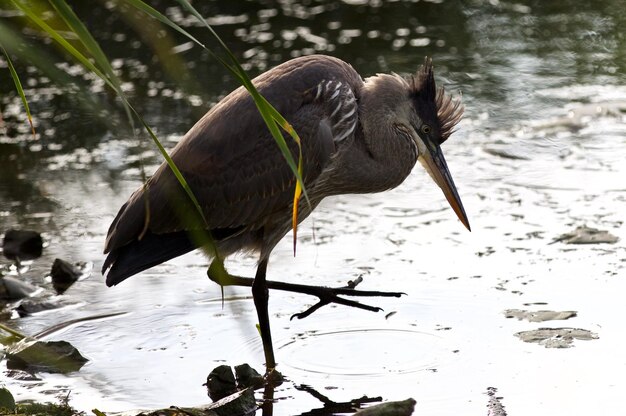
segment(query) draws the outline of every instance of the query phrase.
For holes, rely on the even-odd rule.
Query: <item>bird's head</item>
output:
[[[419,161],[434,181],[442,190],[447,200],[459,219],[468,230],[470,230],[469,222],[460,198],[441,149],[441,144],[447,140],[462,117],[463,109],[460,99],[454,99],[441,88],[436,87],[433,71],[432,61],[428,57],[415,75],[405,80],[404,89],[409,88],[404,100],[399,100],[397,104],[395,128],[402,130],[402,134],[409,135],[416,145],[417,149],[417,156]]]

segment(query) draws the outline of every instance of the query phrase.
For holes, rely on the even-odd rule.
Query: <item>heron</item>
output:
[[[304,220],[324,198],[336,195],[374,193],[391,189],[404,182],[418,161],[440,188],[461,223],[470,231],[469,221],[441,149],[462,118],[463,105],[435,83],[432,60],[427,58],[414,75],[379,74],[363,79],[350,64],[325,54],[293,58],[256,77],[253,82],[258,91],[289,121],[301,138],[302,178],[309,200],[293,201],[296,179],[259,113],[249,93],[240,86],[210,109],[177,143],[170,155],[194,194],[205,218],[204,222],[188,222],[180,207],[193,212],[193,206],[169,166],[164,162],[146,182],[134,192],[121,208],[109,228],[103,252],[107,255],[102,268],[108,286],[116,285],[133,275],[198,248],[203,243],[191,235],[199,228],[210,235],[216,250],[206,274],[220,285],[251,286],[264,352],[266,369],[269,374],[276,366],[272,343],[268,310],[269,289],[290,291],[317,296],[321,301],[297,316],[302,319],[326,304],[334,303],[375,311],[381,309],[349,299],[345,296],[398,296],[402,293],[357,290],[352,287],[330,288],[268,280],[266,275],[270,254],[279,241],[292,229],[292,209],[298,203],[298,222]],[[254,278],[229,275],[220,277],[215,266],[218,260],[241,251],[259,254]],[[299,154],[297,144],[284,133],[294,158]]]

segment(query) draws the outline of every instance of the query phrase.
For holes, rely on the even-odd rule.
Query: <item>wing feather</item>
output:
[[[291,206],[295,179],[247,92],[241,88],[232,93],[215,106],[188,132],[171,153],[172,158],[185,177],[204,212],[209,229],[252,227],[262,223],[265,218]],[[360,76],[347,64],[340,60],[328,57],[311,56],[292,60],[256,78],[254,82],[261,93],[298,131],[303,145],[305,186],[312,186],[335,150],[334,136],[323,103],[316,99],[322,81],[339,80],[357,94],[363,84]],[[122,208],[110,227],[105,247],[105,253],[118,249],[139,239],[146,222],[146,197],[149,201],[150,212],[147,229],[154,234],[167,234],[202,225],[197,218],[188,219],[194,210],[168,166],[163,163],[145,186],[137,190]],[[293,156],[297,161],[297,146],[289,136],[284,135]]]

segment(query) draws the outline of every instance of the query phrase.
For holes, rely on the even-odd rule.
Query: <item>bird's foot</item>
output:
[[[319,298],[319,302],[310,307],[303,312],[292,315],[290,319],[302,319],[307,317],[324,306],[332,303],[339,304],[365,310],[376,312],[382,311],[382,308],[368,305],[341,297],[338,295],[351,296],[359,296],[372,297],[376,296],[385,297],[399,297],[406,294],[401,292],[360,291],[354,288],[364,280],[360,275],[356,280],[348,282],[346,286],[337,288],[309,286],[301,285],[292,285],[294,290],[286,289],[282,289],[315,296]],[[282,285],[285,283],[279,282],[275,282]],[[273,286],[269,285],[270,289]]]
[[[275,281],[266,281],[267,289],[286,291],[310,295],[319,298],[319,302],[300,313],[292,315],[291,319],[302,319],[307,317],[324,306],[333,303],[370,311],[377,312],[382,311],[382,308],[368,305],[355,301],[347,299],[340,296],[385,297],[400,297],[406,294],[401,292],[391,292],[355,290],[355,287],[364,280],[360,275],[357,279],[348,282],[346,286],[335,288],[305,285]],[[255,279],[237,276],[228,274],[223,268],[223,264],[217,264],[214,261],[209,268],[208,273],[209,278],[222,286],[244,286],[251,287]]]

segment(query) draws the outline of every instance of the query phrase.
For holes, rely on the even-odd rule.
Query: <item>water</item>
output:
[[[206,2],[201,10],[253,75],[297,55],[317,52],[342,57],[364,75],[387,71],[414,72],[426,55],[433,56],[438,83],[462,93],[467,115],[444,149],[474,232],[464,231],[438,190],[418,167],[401,187],[384,194],[340,197],[326,200],[299,230],[298,256],[293,259],[290,236],[275,249],[268,273],[271,279],[336,286],[363,274],[363,289],[403,291],[407,296],[369,302],[386,310],[380,314],[329,306],[302,321],[288,319],[314,302],[314,298],[273,292],[270,305],[278,366],[290,379],[275,391],[274,415],[296,415],[324,405],[301,385],[306,385],[337,403],[366,396],[390,400],[417,399],[416,413],[434,415],[486,413],[488,387],[496,387],[509,414],[600,414],[625,410],[622,397],[626,382],[622,306],[626,283],[626,231],[624,224],[626,136],[625,15],[621,2],[607,0],[588,2],[366,2]],[[54,399],[49,394],[71,391],[71,404],[80,409],[112,411],[209,403],[202,383],[215,365],[248,363],[260,370],[264,359],[249,290],[226,288],[224,307],[217,287],[206,279],[204,257],[195,253],[154,268],[109,290],[99,274],[105,230],[120,206],[141,182],[141,162],[149,173],[161,161],[148,139],[134,140],[124,125],[124,115],[102,91],[103,86],[74,66],[62,66],[58,71],[87,86],[87,97],[64,93],[53,84],[56,74],[41,74],[21,66],[39,137],[33,141],[9,77],[0,84],[3,123],[0,144],[0,229],[25,228],[43,231],[46,242],[44,257],[31,263],[23,279],[50,288],[44,279],[54,258],[93,262],[95,273],[59,297],[70,306],[8,322],[29,335],[70,319],[120,311],[125,315],[73,325],[47,338],[71,341],[90,361],[80,372],[66,376],[39,374],[41,380],[24,382],[0,375],[18,398]],[[80,4],[76,6],[121,74],[133,103],[170,146],[210,107],[237,85],[207,54],[171,33],[152,47],[126,25],[134,16]],[[514,333],[543,327],[584,329],[598,335],[598,340],[574,340],[572,348],[554,349],[521,341]],[[615,244],[577,246],[551,242],[582,224],[608,231],[621,239]],[[570,320],[533,323],[504,318],[506,309],[578,311]],[[163,2],[156,5],[195,35],[208,40],[206,32],[176,6]],[[239,255],[226,265],[234,274],[253,275],[255,259]],[[165,53],[167,65],[156,62]],[[155,31],[145,20],[140,27]]]

